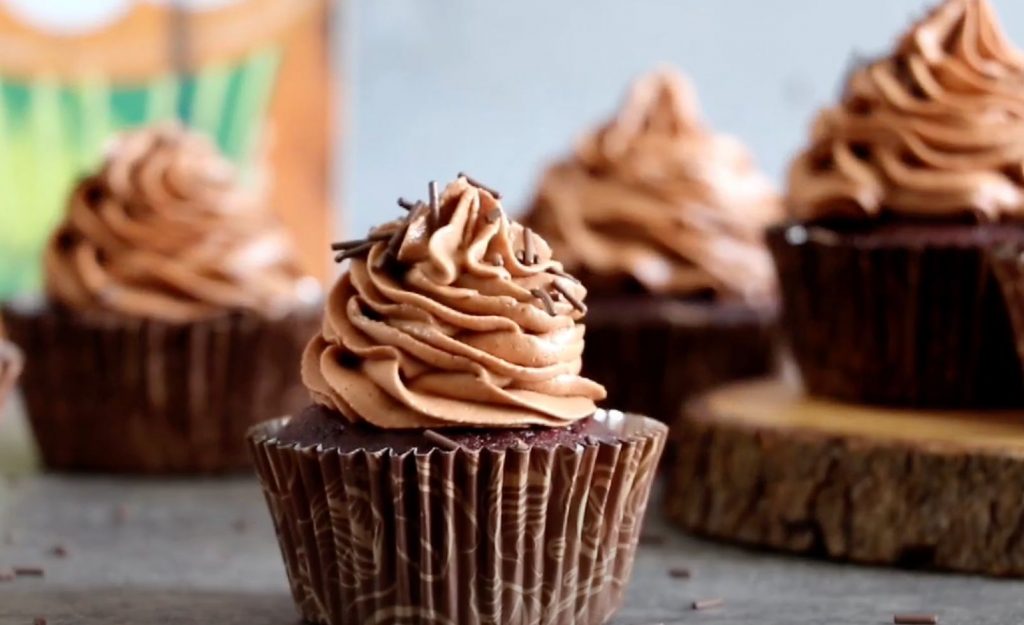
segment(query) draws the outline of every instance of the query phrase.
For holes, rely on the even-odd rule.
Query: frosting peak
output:
[[[235,170],[206,138],[170,124],[127,133],[116,138],[99,173],[83,180],[72,193],[65,218],[46,249],[47,290],[55,300],[79,310],[103,310],[173,322],[187,322],[231,310],[246,309],[273,317],[318,297],[316,282],[302,271],[289,236],[270,211],[237,184]]]
[[[381,428],[562,426],[591,415],[605,393],[601,386],[580,376],[585,288],[565,273],[542,238],[508,219],[494,193],[460,177],[429,203],[405,203],[410,214],[372,230],[366,240],[335,244],[339,260],[350,259],[350,265],[328,296],[322,331],[308,344],[301,371],[316,402],[337,410],[350,421],[364,421]]]
[[[909,30],[892,54],[857,68],[849,77],[841,104],[820,113],[813,126],[810,145],[792,163],[789,178],[789,204],[796,217],[807,219],[834,217],[873,217],[888,213],[919,217],[995,219],[1024,216],[1024,56],[1012,46],[999,27],[994,11],[986,0],[947,0]]]
[[[527,222],[548,238],[556,253],[570,271],[579,271],[589,283],[633,283],[650,292],[675,296],[709,296],[755,300],[770,296],[774,288],[772,264],[761,242],[763,228],[781,217],[781,204],[768,179],[758,171],[748,151],[734,138],[715,134],[704,126],[693,91],[682,76],[667,69],[640,78],[632,87],[621,110],[611,121],[581,139],[573,156],[553,165],[544,176]]]

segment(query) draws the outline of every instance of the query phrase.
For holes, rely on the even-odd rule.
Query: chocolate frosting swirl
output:
[[[368,243],[355,242],[352,263],[328,295],[322,330],[308,345],[302,364],[302,375],[316,402],[336,410],[353,423],[361,421],[383,428],[562,426],[591,415],[605,391],[600,385],[580,376],[584,329],[580,322],[586,290],[565,273],[542,238],[508,220],[495,196],[461,177],[444,189],[436,211],[421,203],[406,217],[371,230]]]
[[[272,213],[237,183],[235,169],[206,138],[170,124],[126,133],[115,140],[99,173],[80,182],[71,195],[66,216],[50,242],[45,255],[47,291],[54,300],[73,309],[85,311],[101,310],[176,323],[192,321],[232,310],[248,310],[272,317],[316,300],[319,290],[315,280],[302,271],[291,239]]]
[[[636,80],[619,115],[580,142],[573,156],[553,165],[544,175],[533,207],[525,222],[547,238],[568,270],[609,283],[632,282],[652,293],[679,296],[709,296],[755,300],[769,297],[774,289],[773,267],[761,240],[763,228],[781,217],[781,204],[768,179],[758,171],[748,151],[732,137],[715,134],[702,124],[693,91],[683,77],[667,69]]]
[[[926,218],[977,218],[989,220],[1024,217],[1024,57],[1005,37],[987,0],[948,0],[911,28],[893,54],[855,69],[849,79],[841,103],[820,113],[813,126],[810,146],[793,161],[789,176],[788,191],[790,210],[800,219],[876,217],[887,213]]]

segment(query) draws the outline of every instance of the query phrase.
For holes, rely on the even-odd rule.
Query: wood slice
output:
[[[839,403],[807,397],[796,385],[776,379],[725,386],[692,402],[672,433],[676,459],[670,469],[665,508],[673,522],[694,533],[743,543],[858,562],[952,570],[1001,576],[1024,576],[1024,412],[958,412],[898,410]]]

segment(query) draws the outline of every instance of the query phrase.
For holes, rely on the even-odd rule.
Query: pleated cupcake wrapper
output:
[[[28,413],[45,464],[52,469],[144,473],[204,473],[241,469],[252,465],[244,438],[249,427],[266,419],[284,415],[308,403],[308,394],[301,382],[297,366],[305,343],[319,327],[318,305],[272,321],[247,312],[179,325],[105,314],[86,318],[52,308],[25,313],[12,307],[4,311],[9,335],[28,355],[21,383]]]
[[[500,451],[350,452],[282,444],[273,438],[284,420],[258,426],[250,435],[256,465],[277,530],[294,598],[303,617],[311,622],[334,625],[404,624],[473,625],[595,625],[606,622],[622,603],[657,462],[664,445],[666,426],[649,419],[628,415],[621,442]]]
[[[607,405],[618,406],[624,410],[648,415],[671,424],[678,416],[686,399],[724,382],[769,374],[775,367],[777,309],[772,307],[724,310],[715,306],[680,302],[676,305],[664,302],[650,304],[657,310],[659,306],[665,314],[632,315],[621,311],[613,302],[592,302],[587,316],[583,374],[603,384],[608,392]]]
[[[2,410],[8,397],[15,386],[17,380],[23,365],[23,356],[18,348],[9,342],[0,339],[0,410]]]
[[[1024,370],[1024,242],[1018,244],[998,246],[990,251],[990,257],[996,278],[1001,290],[1014,334],[1014,342],[1019,358],[1020,365]]]
[[[856,243],[836,237],[802,236],[796,244],[787,240],[786,225],[770,230],[768,240],[779,274],[784,302],[784,327],[808,392],[841,400],[906,406],[952,408],[1015,406],[1024,405],[1024,378],[1003,293],[994,273],[989,250],[980,245],[974,247],[927,245],[880,246]]]

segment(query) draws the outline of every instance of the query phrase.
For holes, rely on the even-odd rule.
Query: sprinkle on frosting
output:
[[[748,151],[733,138],[716,134],[703,126],[693,92],[683,77],[670,70],[659,71],[637,80],[617,116],[581,141],[573,156],[553,165],[543,177],[533,208],[525,222],[546,238],[567,268],[590,283],[635,284],[652,293],[679,296],[707,296],[758,300],[770,297],[774,289],[773,265],[762,243],[762,229],[782,216],[780,201],[767,178],[758,171]]]
[[[407,428],[563,426],[591,415],[605,394],[603,387],[580,376],[585,288],[565,275],[545,241],[507,218],[496,196],[484,187],[461,176],[438,195],[436,202],[418,202],[405,216],[373,229],[366,239],[336,244],[333,249],[347,250],[348,267],[328,296],[321,334],[313,337],[303,357],[302,375],[316,402],[338,411],[347,419],[385,428]],[[530,264],[522,261],[527,244],[533,252]]]
[[[909,30],[891,55],[865,64],[850,74],[841,103],[820,113],[813,126],[810,144],[793,162],[789,176],[789,203],[795,216],[802,219],[875,217],[889,213],[922,218],[974,218],[986,220],[1024,217],[1024,57],[1005,37],[987,0],[947,0]]]
[[[192,321],[234,310],[250,310],[270,317],[286,313],[297,305],[313,303],[320,292],[315,280],[302,271],[289,235],[272,213],[237,184],[234,168],[206,138],[171,123],[124,134],[114,142],[99,173],[81,181],[70,197],[67,215],[50,242],[45,254],[47,290],[53,299],[70,308],[85,311],[102,310],[175,323]]]

